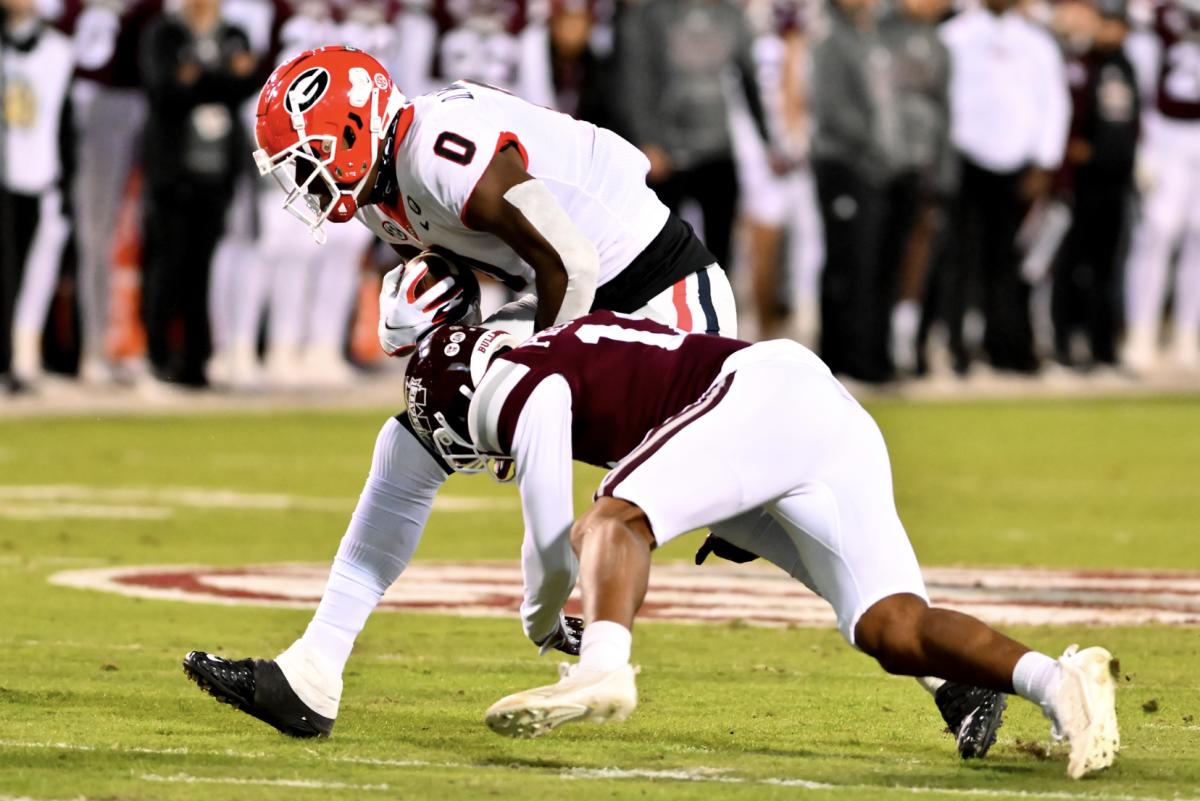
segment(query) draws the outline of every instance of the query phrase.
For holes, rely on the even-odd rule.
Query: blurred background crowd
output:
[[[25,393],[72,380],[86,387],[146,382],[245,389],[346,385],[387,367],[375,339],[379,278],[396,260],[359,224],[329,226],[329,243],[319,247],[280,207],[284,196],[257,176],[250,155],[256,92],[274,66],[306,48],[335,43],[355,45],[378,57],[409,96],[467,77],[611,128],[645,151],[651,187],[695,226],[736,285],[743,338],[794,337],[816,349],[837,373],[858,382],[888,386],[926,376],[1119,374],[1130,380],[1164,374],[1200,377],[1200,0],[982,0],[707,0],[1,0],[0,93],[0,392]],[[504,302],[501,288],[489,287],[484,302]]]

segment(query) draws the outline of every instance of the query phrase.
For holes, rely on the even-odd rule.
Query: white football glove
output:
[[[403,356],[412,351],[420,338],[437,325],[465,320],[467,325],[478,321],[478,294],[473,275],[464,276],[456,267],[443,265],[439,272],[444,276],[423,291],[419,287],[430,271],[429,260],[438,259],[449,264],[441,255],[426,252],[391,270],[384,277],[380,294],[380,318],[378,331],[381,347],[390,356]]]

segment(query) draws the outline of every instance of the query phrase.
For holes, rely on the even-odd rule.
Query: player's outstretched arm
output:
[[[521,613],[525,632],[534,643],[543,645],[564,631],[563,608],[576,582],[579,563],[570,543],[570,532],[573,521],[571,419],[571,394],[565,380],[558,376],[551,376],[536,387],[522,410],[514,433],[512,449],[526,530],[522,548],[522,565],[525,587]]]
[[[574,319],[588,312],[594,299],[599,272],[599,256],[592,242],[582,234],[546,186],[529,174],[517,147],[511,144],[497,152],[477,184],[462,214],[462,219],[468,227],[493,234],[505,242],[534,270],[538,300],[536,330]]]

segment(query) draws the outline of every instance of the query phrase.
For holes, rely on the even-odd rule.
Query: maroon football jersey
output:
[[[1173,2],[1164,2],[1155,8],[1155,30],[1161,42],[1161,56],[1157,87],[1157,105],[1163,116],[1176,119],[1200,120],[1200,18]]]
[[[484,441],[497,445],[502,453],[509,453],[521,409],[537,385],[550,376],[559,375],[566,380],[572,395],[572,426],[573,458],[598,466],[612,466],[639,444],[647,433],[698,399],[714,381],[727,357],[749,345],[739,340],[700,334],[688,334],[652,321],[602,310],[544,331],[496,359],[476,391],[470,410]]]

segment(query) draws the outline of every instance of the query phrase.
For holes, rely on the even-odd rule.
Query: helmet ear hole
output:
[[[344,148],[348,149],[352,148],[357,138],[357,135],[350,125],[346,125],[343,130],[342,141]]]

